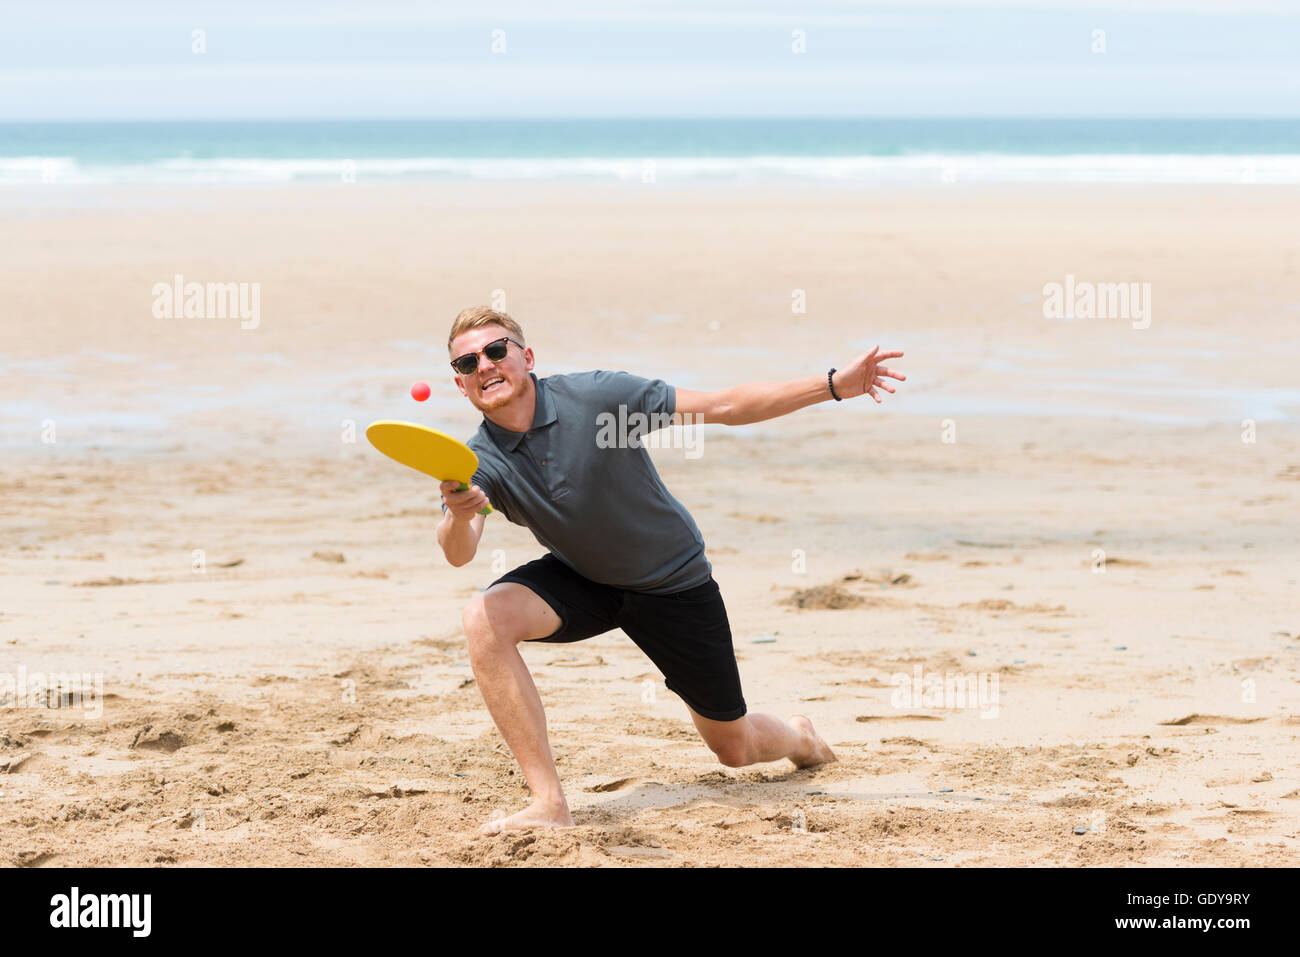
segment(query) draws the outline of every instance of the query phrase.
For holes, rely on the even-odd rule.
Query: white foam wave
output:
[[[417,157],[347,160],[312,158],[174,158],[136,164],[89,164],[67,157],[42,156],[0,157],[0,185],[67,184],[269,184],[303,182],[381,182],[395,180],[602,180],[632,182],[735,182],[810,181],[853,183],[1172,183],[1205,184],[1253,183],[1300,184],[1300,154],[1090,154],[1044,155],[981,153],[929,153],[894,156],[791,156],[607,158],[603,157],[494,158],[486,157]]]

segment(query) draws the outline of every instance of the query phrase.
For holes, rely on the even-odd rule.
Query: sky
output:
[[[848,2],[821,0],[781,4],[757,0],[503,3],[365,2],[105,0],[0,0],[0,121],[438,117],[953,116],[1300,116],[1300,2],[1132,0],[1128,2]]]

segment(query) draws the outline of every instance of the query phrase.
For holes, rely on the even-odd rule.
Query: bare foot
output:
[[[837,761],[836,757],[831,749],[821,737],[816,733],[810,720],[802,715],[793,715],[788,722],[791,726],[802,731],[808,740],[806,749],[800,753],[798,758],[791,756],[797,768],[807,768]]]
[[[481,826],[481,833],[485,835],[495,835],[505,831],[538,827],[570,827],[574,824],[566,803],[552,804],[535,801],[526,808],[507,817],[499,818]]]

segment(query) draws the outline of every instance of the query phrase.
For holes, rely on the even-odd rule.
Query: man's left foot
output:
[[[806,747],[800,751],[798,757],[792,755],[791,759],[798,768],[808,768],[837,761],[836,757],[831,749],[821,737],[816,733],[810,720],[802,715],[793,715],[788,722],[791,726],[804,733],[806,741]]]

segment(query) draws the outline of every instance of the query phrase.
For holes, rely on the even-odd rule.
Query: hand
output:
[[[872,350],[853,361],[850,365],[835,372],[833,378],[836,393],[842,398],[851,398],[866,394],[874,398],[879,405],[882,401],[876,390],[881,389],[890,393],[895,393],[895,389],[884,382],[884,377],[893,378],[899,381],[905,381],[906,376],[879,364],[884,360],[903,356],[904,352],[898,351],[880,353],[878,344]]]
[[[452,480],[440,482],[440,490],[448,511],[453,514],[453,520],[466,522],[490,503],[485,493],[476,484],[464,491],[458,491],[462,483]]]

